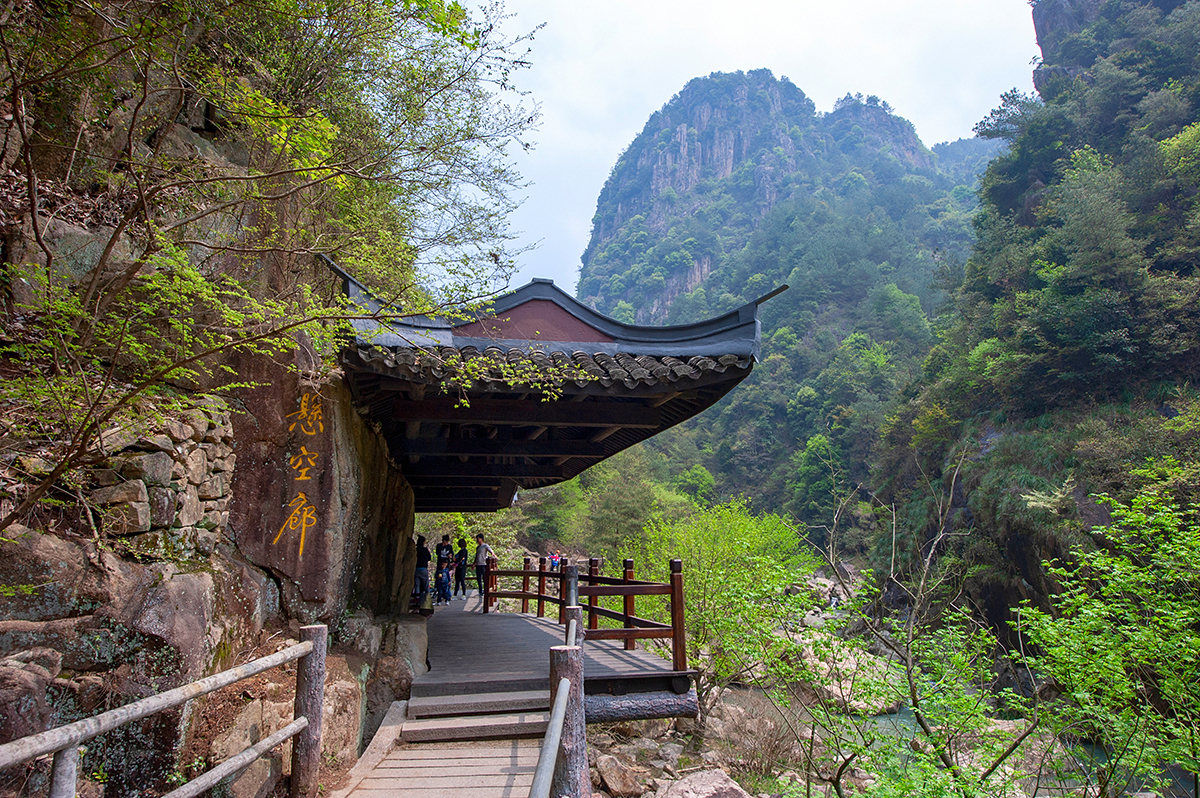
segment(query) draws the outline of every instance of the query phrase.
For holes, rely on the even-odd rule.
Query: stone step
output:
[[[404,742],[454,741],[477,740],[497,738],[532,737],[544,736],[549,720],[549,712],[521,712],[506,714],[457,716],[453,717],[419,719],[405,722],[401,737]]]
[[[549,710],[549,692],[544,690],[480,693],[469,695],[425,696],[411,698],[408,705],[408,717],[413,719],[470,715],[481,715]]]

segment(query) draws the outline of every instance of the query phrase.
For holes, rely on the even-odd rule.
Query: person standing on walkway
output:
[[[417,541],[415,579],[415,591],[418,595],[419,603],[423,603],[425,597],[429,590],[429,564],[432,556],[426,545],[426,538],[418,534]]]
[[[467,600],[466,573],[469,555],[465,539],[460,538],[458,541],[458,549],[454,556],[454,597],[457,598],[461,586],[462,600]]]
[[[474,560],[479,594],[481,601],[486,602],[487,587],[486,583],[487,565],[488,557],[494,556],[494,552],[485,541],[483,534],[476,534],[476,548]],[[487,608],[484,604],[481,609]]]

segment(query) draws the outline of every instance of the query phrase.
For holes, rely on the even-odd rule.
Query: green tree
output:
[[[1162,493],[1147,491],[1126,504],[1106,497],[1113,524],[1091,530],[1095,547],[1073,551],[1073,561],[1050,567],[1062,589],[1051,598],[1051,612],[1027,605],[1020,611],[1020,627],[1041,652],[1029,658],[1032,666],[1054,679],[1066,699],[1053,711],[1059,732],[1095,740],[1104,751],[1087,770],[1101,795],[1118,795],[1130,776],[1152,780],[1158,778],[1165,763],[1176,763],[1193,774],[1193,790],[1200,775],[1200,691],[1195,680],[1200,667],[1200,526],[1195,505],[1183,509]]]

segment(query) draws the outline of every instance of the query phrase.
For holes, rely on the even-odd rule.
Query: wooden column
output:
[[[487,562],[488,568],[486,579],[488,586],[488,592],[487,603],[489,607],[495,607],[497,600],[494,595],[498,587],[498,577],[494,573],[498,568],[498,560],[494,557],[489,557]]]
[[[479,588],[482,610],[485,614],[489,612],[490,604],[489,585],[491,580],[490,571],[493,558],[486,557],[484,567],[484,575]]]
[[[522,592],[526,594],[522,599],[521,612],[525,614],[529,613],[529,602],[528,595],[530,591],[530,577],[529,573],[532,567],[532,559],[528,556],[523,559],[523,571],[525,572],[522,583]]]
[[[546,577],[547,558],[543,556],[539,558],[538,594],[537,609],[537,614],[539,618],[544,617],[545,613]]]
[[[328,629],[323,625],[309,625],[300,628],[300,642],[313,642],[313,651],[298,661],[296,692],[294,704],[294,718],[305,717],[308,721],[306,728],[298,733],[293,740],[289,798],[317,798],[321,747],[321,737]]]
[[[562,558],[560,562],[559,577],[559,624],[565,623],[565,610],[567,603],[566,597],[567,591],[566,572],[570,562],[569,558]]]
[[[592,793],[587,754],[582,649],[578,646],[555,646],[550,649],[550,661],[551,705],[553,705],[560,679],[566,678],[570,680],[570,693],[550,793],[555,798],[562,796],[569,798],[590,798]]]
[[[670,563],[671,607],[673,668],[677,671],[683,671],[688,669],[687,660],[684,606],[684,596],[682,570],[682,561],[674,558]]]
[[[589,609],[588,618],[588,629],[594,629],[598,628],[598,616],[594,611],[598,601],[598,597],[594,595],[588,596],[588,605]],[[600,558],[593,557],[589,559],[588,580],[588,585],[596,585],[594,578],[598,576],[601,562]]]
[[[635,607],[635,596],[627,594],[624,598],[623,610],[624,616],[624,626],[627,630],[633,628],[632,619],[636,614]],[[623,562],[623,579],[625,584],[629,584],[634,578],[634,563],[633,559],[625,559]],[[624,642],[624,650],[636,650],[637,644],[636,639],[628,638]]]
[[[582,607],[576,605],[566,607],[566,625],[569,630],[571,620],[575,620],[576,624],[576,639],[568,644],[582,647],[582,643],[586,636],[586,632],[583,624]]]

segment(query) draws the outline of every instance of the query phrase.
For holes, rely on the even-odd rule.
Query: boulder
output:
[[[684,778],[660,788],[655,794],[655,798],[751,798],[749,794],[720,769],[714,769],[691,774]]]
[[[596,762],[596,767],[607,790],[614,798],[633,798],[642,794],[644,788],[632,769],[615,756],[609,755],[601,755]]]
[[[47,701],[47,691],[50,684],[58,675],[61,670],[62,657],[57,651],[47,648],[34,648],[12,655],[0,661],[0,744],[31,734],[38,733],[47,729],[51,722],[53,712]]]

